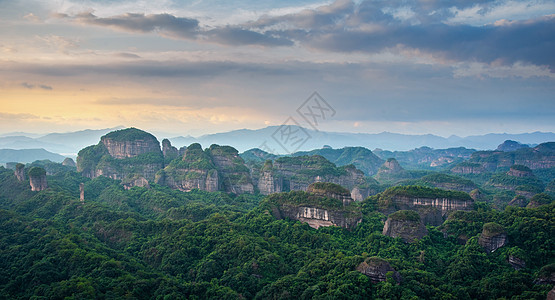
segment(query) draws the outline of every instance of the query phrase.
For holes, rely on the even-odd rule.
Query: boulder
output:
[[[483,247],[486,252],[491,253],[500,248],[508,244],[508,239],[507,234],[504,228],[500,225],[492,222],[493,223],[488,223],[484,224],[482,232],[479,239],[479,244]]]
[[[393,279],[398,283],[400,283],[401,277],[399,273],[385,260],[377,257],[371,257],[366,259],[356,267],[356,270],[370,278],[372,282],[376,282],[385,281],[387,278],[387,273],[391,272]]]

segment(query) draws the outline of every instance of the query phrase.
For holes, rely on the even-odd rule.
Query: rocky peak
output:
[[[167,139],[163,139],[162,142],[162,150],[164,158],[168,159],[172,159],[177,157],[178,155],[178,150],[176,147],[172,146],[170,141]]]
[[[365,275],[369,277],[373,282],[378,282],[387,280],[387,273],[392,271],[393,278],[398,284],[402,280],[400,275],[386,260],[376,257],[368,258],[357,266],[356,270]]]
[[[25,165],[20,163],[16,164],[14,173],[17,178],[19,182],[25,181],[26,177],[25,176]]]
[[[479,244],[489,253],[493,252],[498,249],[504,246],[508,243],[508,239],[507,234],[504,228],[500,225],[492,222],[484,224],[482,232],[479,239]]]
[[[28,173],[30,181],[31,190],[34,191],[41,191],[47,188],[48,188],[45,169],[44,169],[40,167],[32,167],[29,171]]]
[[[135,157],[141,154],[152,152],[161,152],[158,140],[151,134],[135,128],[129,128],[111,132],[102,137],[101,140],[111,156],[117,159],[121,159]]]
[[[529,146],[524,144],[522,144],[516,141],[509,140],[505,140],[503,143],[498,146],[496,150],[498,151],[502,151],[506,152],[513,151],[523,148],[529,148]]]
[[[335,199],[342,201],[344,206],[349,204],[354,201],[351,197],[351,192],[345,188],[340,185],[334,183],[326,182],[317,182],[310,184],[307,190],[308,193],[311,193],[321,197],[327,197]]]
[[[531,169],[523,165],[512,165],[510,169],[506,174],[510,176],[521,177],[534,177],[534,175]]]
[[[403,169],[395,158],[388,158],[380,168],[378,172],[380,174],[393,174],[401,172],[405,170]]]
[[[536,208],[540,206],[550,204],[552,203],[554,199],[549,195],[545,193],[541,193],[534,195],[530,200],[530,201],[526,207],[529,208]]]
[[[399,237],[405,242],[408,243],[412,242],[423,237],[427,234],[427,230],[425,226],[422,222],[418,213],[414,211],[408,210],[401,210],[389,215],[385,223],[383,230],[383,234],[394,238]]]
[[[67,159],[66,157],[62,163],[63,166],[74,167],[76,167],[76,165],[75,161],[71,158],[67,157]]]

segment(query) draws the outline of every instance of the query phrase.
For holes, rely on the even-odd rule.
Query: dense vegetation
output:
[[[303,192],[275,194],[262,201],[261,196],[248,194],[235,196],[220,192],[212,193],[195,190],[185,193],[154,184],[149,189],[137,187],[126,190],[116,181],[103,177],[89,179],[71,171],[60,172],[48,177],[49,189],[39,192],[31,192],[27,183],[17,181],[12,171],[0,167],[0,294],[2,298],[20,299],[37,298],[68,299],[119,298],[154,299],[312,299],[498,299],[544,299],[551,286],[535,284],[536,277],[549,274],[555,259],[553,246],[555,242],[555,204],[542,198],[538,208],[508,208],[502,211],[494,210],[482,203],[476,211],[454,213],[443,228],[429,227],[427,236],[411,244],[382,235],[384,215],[376,211],[375,202],[369,200],[353,205],[363,213],[363,221],[353,230],[331,227],[315,229],[299,222],[275,219],[266,209],[268,202],[277,201],[300,204],[313,202],[336,208],[343,204],[333,199],[312,197]],[[373,282],[355,268],[368,257],[378,257],[387,261],[400,273],[402,280],[399,285],[391,278],[383,282]],[[477,243],[484,224],[496,222],[506,230],[510,244],[487,255]],[[465,193],[409,186],[389,188],[383,195],[403,194],[416,196],[469,197]],[[526,261],[527,267],[516,272],[507,262],[508,256],[514,254]],[[85,185],[85,203],[79,201],[79,185],[82,181]],[[466,244],[460,244],[460,236],[468,237]]]
[[[131,127],[129,128],[113,131],[103,136],[103,138],[110,139],[116,141],[123,141],[144,140],[150,140],[157,141],[156,137],[149,133],[139,129]]]

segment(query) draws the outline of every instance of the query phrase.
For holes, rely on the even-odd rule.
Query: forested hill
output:
[[[303,223],[286,219],[279,220],[266,210],[268,200],[258,195],[244,194],[237,196],[219,192],[190,191],[183,192],[152,184],[150,188],[136,187],[126,190],[117,181],[102,177],[90,179],[70,171],[61,171],[48,178],[48,189],[33,193],[25,181],[19,182],[12,171],[0,167],[0,296],[7,299],[106,299],[111,298],[160,299],[408,299],[545,299],[553,284],[549,278],[553,272],[555,236],[554,205],[548,195],[534,208],[509,207],[502,211],[493,210],[483,203],[477,203],[477,210],[453,213],[441,227],[428,226],[426,235],[411,244],[382,234],[385,216],[377,211],[379,196],[352,204],[362,212],[362,222],[352,230],[332,226],[314,229]],[[507,235],[508,244],[490,253],[483,249],[483,239],[499,232]],[[375,264],[388,272],[381,277],[370,276]],[[79,201],[79,183],[84,183],[84,202]],[[515,258],[526,265],[515,271]]]

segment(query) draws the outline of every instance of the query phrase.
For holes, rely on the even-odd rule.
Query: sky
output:
[[[378,133],[384,131],[411,134],[459,135],[464,136],[494,132],[518,133],[540,131],[555,131],[555,1],[467,1],[411,0],[397,1],[359,0],[355,1],[173,0],[150,1],[104,0],[0,0],[0,133],[15,132],[47,133],[129,126],[167,135],[199,135],[245,128],[254,129],[291,122],[325,131]],[[302,110],[313,104],[314,91],[327,109],[316,125],[302,117]]]

